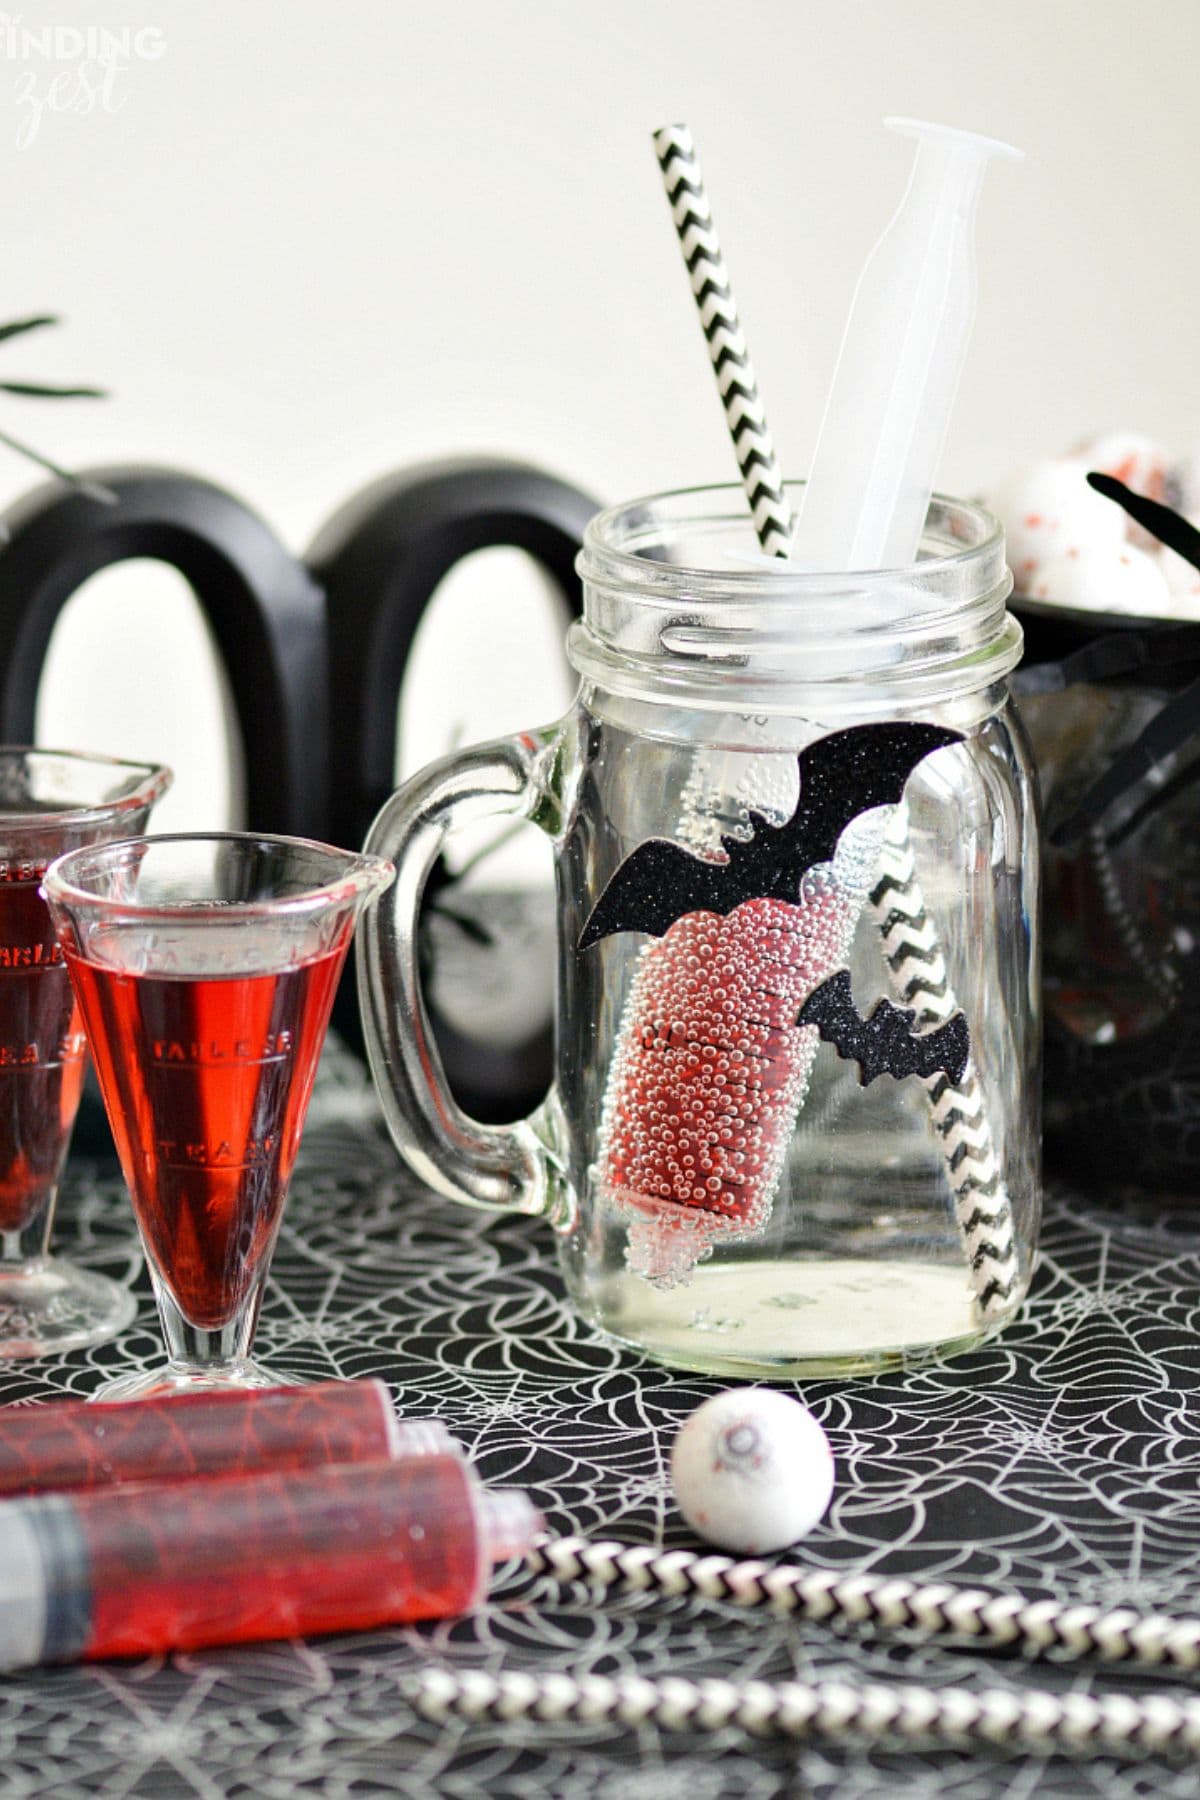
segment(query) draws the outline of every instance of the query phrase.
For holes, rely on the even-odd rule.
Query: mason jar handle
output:
[[[421,987],[417,948],[417,926],[426,880],[452,829],[502,815],[526,817],[555,836],[559,814],[546,773],[554,763],[559,734],[556,729],[478,745],[433,763],[402,786],[384,805],[367,835],[366,848],[395,862],[396,882],[363,914],[358,965],[359,1000],[369,1061],[392,1139],[408,1165],[439,1194],[471,1205],[547,1216],[561,1225],[569,1212],[569,1192],[558,1162],[529,1119],[506,1125],[484,1125],[461,1110],[448,1087]]]

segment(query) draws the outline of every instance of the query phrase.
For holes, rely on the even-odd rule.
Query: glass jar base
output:
[[[704,1373],[744,1377],[872,1374],[962,1353],[990,1337],[1011,1318],[984,1323],[960,1267],[849,1259],[750,1262],[697,1269],[690,1285],[660,1291],[628,1271],[618,1272],[581,1298],[580,1309],[589,1322],[618,1343],[668,1365]]]
[[[215,1365],[190,1365],[182,1363],[169,1363],[159,1368],[134,1372],[114,1378],[89,1396],[91,1401],[105,1403],[167,1397],[189,1393],[238,1389],[261,1389],[303,1385],[303,1378],[288,1373],[265,1369],[257,1363],[247,1358]]]
[[[16,1266],[0,1264],[0,1361],[46,1356],[104,1342],[125,1329],[134,1318],[137,1302],[129,1289],[108,1278],[47,1255]]]

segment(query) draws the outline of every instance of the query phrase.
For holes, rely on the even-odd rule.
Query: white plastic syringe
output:
[[[865,264],[853,300],[794,537],[792,558],[800,567],[821,572],[906,567],[915,561],[975,311],[974,215],[986,165],[993,158],[1019,159],[1023,153],[1000,141],[936,124],[890,117],[885,125],[918,141],[910,182],[898,209]]]

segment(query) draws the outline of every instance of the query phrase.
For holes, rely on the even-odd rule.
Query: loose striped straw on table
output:
[[[1141,1760],[1150,1754],[1186,1762],[1200,1752],[1200,1697],[1163,1693],[1141,1696],[948,1685],[937,1690],[914,1683],[780,1682],[590,1675],[504,1673],[432,1667],[404,1683],[404,1695],[425,1718],[510,1723],[532,1719],[547,1725],[595,1727],[616,1723],[632,1730],[644,1725],[692,1734],[739,1729],[758,1738],[860,1743],[876,1750],[990,1749]]]
[[[791,553],[794,524],[691,133],[686,124],[672,124],[653,132],[653,141],[760,546],[765,553],[785,558]],[[979,1312],[984,1322],[1004,1317],[1020,1279],[1010,1205],[979,1079],[970,1065],[958,1085],[943,1075],[926,1081],[935,1130],[954,1201],[956,1219]],[[907,809],[901,804],[894,811],[882,854],[882,873],[869,901],[882,937],[889,984],[903,1004],[916,1007],[919,1024],[942,1022],[958,1010],[943,955],[918,885],[908,829]],[[695,769],[685,799],[699,807],[712,770]],[[743,778],[737,798],[750,799],[750,779]],[[700,835],[689,819],[685,836]]]
[[[1200,1699],[1186,1694],[1081,1693],[957,1684],[935,1689],[911,1683],[729,1681],[511,1673],[435,1668],[423,1672],[408,1689],[412,1703],[428,1717],[589,1725],[614,1721],[698,1733],[733,1728],[766,1737],[889,1740],[898,1748],[968,1745],[1081,1755],[1193,1757],[1200,1748]],[[1027,1658],[1052,1653],[1191,1672],[1200,1667],[1200,1620],[1075,1605],[869,1574],[860,1575],[546,1534],[525,1554],[527,1569],[558,1582],[693,1597],[819,1621],[836,1619],[935,1638],[947,1634],[981,1649],[1019,1649]]]
[[[592,1591],[614,1590],[723,1603],[822,1623],[835,1620],[885,1631],[901,1630],[931,1640],[953,1636],[982,1651],[1017,1651],[1030,1658],[1049,1654],[1193,1674],[1200,1671],[1200,1619],[1049,1600],[1032,1601],[1020,1595],[896,1577],[750,1559],[546,1533],[537,1539],[523,1557],[527,1570],[561,1584],[585,1583]]]

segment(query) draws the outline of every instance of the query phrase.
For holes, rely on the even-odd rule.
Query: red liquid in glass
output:
[[[0,1233],[22,1232],[35,1220],[58,1179],[80,1099],[86,1060],[86,1047],[77,1004],[36,878],[25,882],[0,882]]]
[[[130,973],[67,954],[112,1127],[148,1256],[187,1321],[198,1328],[216,1330],[233,1320],[270,1258],[346,947],[283,972],[215,978]]]

